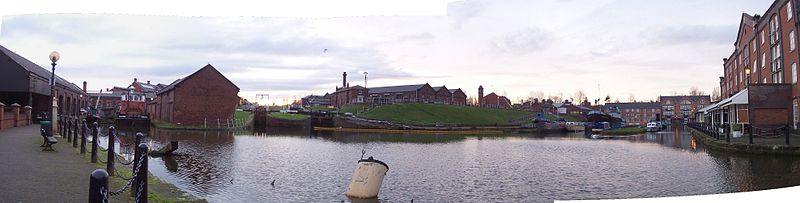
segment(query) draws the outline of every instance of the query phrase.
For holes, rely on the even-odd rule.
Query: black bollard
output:
[[[80,154],[85,154],[86,152],[86,143],[87,131],[88,129],[86,125],[86,121],[84,118],[81,122],[81,139],[80,150]]]
[[[144,153],[143,154],[140,148],[140,145],[143,138],[143,134],[141,132],[137,132],[135,136],[135,150],[134,154],[135,154],[132,167],[136,169],[139,162],[143,157]],[[132,187],[131,193],[131,197],[136,197],[137,192],[139,183],[138,184],[139,178],[135,179],[131,187]],[[138,174],[133,174],[136,175]]]
[[[753,139],[753,133],[751,133],[753,132],[749,133],[749,144],[754,144]],[[754,128],[751,127],[751,132]]]
[[[785,130],[786,129],[784,133],[785,133],[785,143],[787,146],[790,145],[790,141],[789,139],[791,126],[790,125],[786,125],[786,126]]]
[[[114,164],[115,152],[115,128],[114,126],[110,126],[108,132],[108,141],[106,171],[112,176],[114,176],[115,172]]]
[[[98,157],[98,133],[98,123],[96,122],[95,121],[92,125],[92,135],[93,139],[92,140],[91,159],[91,163],[97,163]]]
[[[147,190],[148,180],[148,160],[147,156],[148,148],[147,144],[142,143],[137,147],[140,152],[141,165],[137,167],[139,168],[138,173],[136,176],[137,180],[133,183],[137,185],[136,190],[136,195],[134,196],[135,202],[140,203],[148,203],[148,194]]]
[[[73,125],[73,135],[72,133],[73,139],[73,148],[77,148],[78,146],[78,138],[79,122],[78,118],[74,118]]]
[[[108,202],[108,195],[109,187],[108,182],[109,174],[105,170],[101,169],[96,169],[90,174],[89,199],[89,203],[95,203]]]
[[[72,138],[70,126],[71,126],[70,121],[71,123],[71,119],[67,118],[64,120],[65,134],[64,132],[63,136],[64,134],[67,139],[67,143],[72,142]]]

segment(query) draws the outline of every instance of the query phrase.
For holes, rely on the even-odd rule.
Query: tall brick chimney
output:
[[[478,89],[478,105],[479,107],[483,107],[483,96],[484,98],[483,88],[481,84]]]
[[[87,82],[85,81],[83,81],[83,90],[85,94],[87,91]]]
[[[343,72],[343,86],[341,87],[345,88],[343,87],[347,87],[347,81],[346,76],[347,76],[346,72]]]

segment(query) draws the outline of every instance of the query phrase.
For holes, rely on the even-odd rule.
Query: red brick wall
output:
[[[198,72],[185,79],[174,89],[173,123],[179,123],[187,125],[202,125],[204,120],[209,121],[219,119],[231,119],[236,106],[239,100],[237,95],[239,90],[224,77],[212,68],[203,68]]]

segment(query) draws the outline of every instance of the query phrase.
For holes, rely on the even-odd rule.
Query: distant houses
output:
[[[239,88],[232,82],[223,75],[215,68],[210,64],[205,66],[193,73],[170,84],[157,92],[155,98],[148,106],[148,111],[152,119],[163,122],[184,125],[203,125],[207,123],[215,123],[219,120],[222,122],[233,118],[233,113],[237,105],[240,101],[238,96]]]

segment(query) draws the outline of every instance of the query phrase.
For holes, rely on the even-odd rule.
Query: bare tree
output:
[[[636,102],[635,95],[632,93],[630,93],[628,98],[628,102]]]
[[[696,87],[691,87],[689,93],[689,95],[694,96],[702,95],[705,93],[702,91],[698,89],[700,88]]]
[[[712,91],[711,95],[712,101],[717,101],[721,99],[721,95],[720,91],[718,87],[715,87]]]
[[[578,90],[578,92],[577,90],[574,96],[574,100],[580,102],[581,102],[587,99],[586,93],[582,90]]]

